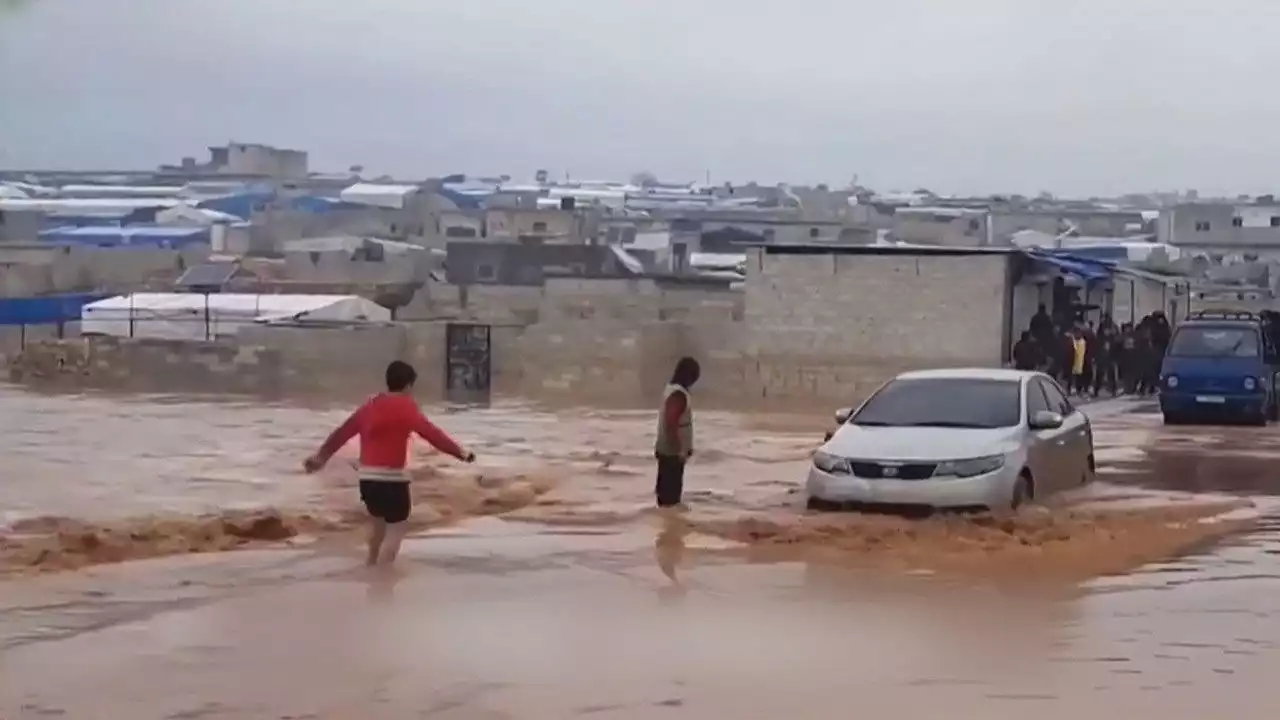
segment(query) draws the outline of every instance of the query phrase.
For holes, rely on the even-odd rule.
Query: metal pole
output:
[[[210,303],[209,292],[204,292],[204,307],[205,329],[205,338],[206,342],[211,339],[210,312]]]

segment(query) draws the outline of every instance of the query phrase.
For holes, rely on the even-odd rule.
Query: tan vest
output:
[[[678,385],[670,384],[665,388],[658,415],[657,436],[655,443],[655,452],[662,455],[679,456],[684,452],[693,450],[693,415],[690,396],[686,389]],[[682,447],[672,447],[669,439],[669,429],[665,415],[665,402],[675,393],[684,393],[686,402],[685,409],[679,419],[676,430]]]

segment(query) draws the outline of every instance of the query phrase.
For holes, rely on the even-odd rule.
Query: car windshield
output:
[[[1260,347],[1258,331],[1255,327],[1209,326],[1188,326],[1181,328],[1177,331],[1169,347],[1168,355],[1174,357],[1196,357],[1211,358],[1234,357],[1259,357]]]
[[[1014,427],[1021,422],[1020,381],[973,378],[915,378],[894,380],[879,391],[851,418],[850,423],[858,426],[989,428]]]

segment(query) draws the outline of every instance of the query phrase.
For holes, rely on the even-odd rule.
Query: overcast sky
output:
[[[666,179],[846,184],[853,175],[879,189],[1080,194],[1195,188],[1204,193],[1271,192],[1280,169],[1280,95],[1269,82],[1280,65],[1280,1],[1071,0],[785,0],[0,0],[0,167],[151,167],[235,138],[310,150],[314,168],[335,171],[360,162],[371,170],[413,177],[461,172],[531,177],[536,167],[579,178],[621,178],[645,168]]]

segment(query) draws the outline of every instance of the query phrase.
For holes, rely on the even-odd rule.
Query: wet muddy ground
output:
[[[1084,492],[1011,520],[909,519],[804,513],[794,492],[828,414],[758,417],[709,412],[699,414],[700,450],[689,470],[691,512],[674,518],[651,514],[650,413],[504,408],[434,413],[435,420],[482,455],[475,467],[457,466],[421,450],[416,459],[419,534],[407,546],[400,578],[368,577],[358,565],[354,471],[341,458],[320,476],[303,476],[297,464],[343,414],[342,410],[159,398],[37,396],[0,388],[0,437],[5,437],[6,477],[0,485],[0,572],[0,717],[140,718],[687,717],[871,716],[1040,717],[1158,713],[1160,717],[1270,717],[1280,697],[1262,678],[1280,669],[1280,521],[1273,519],[1275,429],[1163,428],[1149,406],[1106,402],[1094,409],[1101,480]]]

